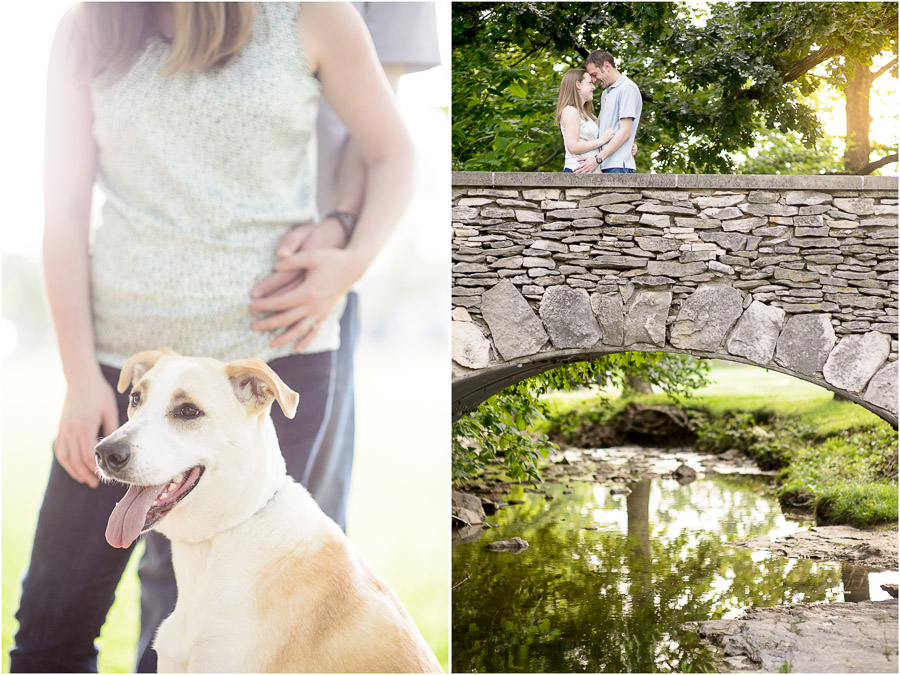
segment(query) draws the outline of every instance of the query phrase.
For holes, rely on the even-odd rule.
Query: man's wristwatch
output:
[[[357,215],[347,211],[331,211],[326,215],[325,219],[332,218],[336,219],[341,224],[345,231],[348,242],[351,237],[352,233],[357,221],[358,217]]]

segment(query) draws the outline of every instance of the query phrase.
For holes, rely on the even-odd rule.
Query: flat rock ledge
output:
[[[749,610],[738,619],[704,621],[690,624],[701,636],[723,650],[726,667],[730,672],[760,671],[767,672],[843,672],[898,672],[898,607],[896,599],[884,601],[870,601],[857,603],[801,604]]]
[[[853,563],[888,570],[896,570],[898,566],[898,534],[896,530],[878,531],[861,530],[848,526],[819,526],[772,541],[766,536],[759,536],[743,541],[729,542],[733,546],[768,550],[783,556]]]

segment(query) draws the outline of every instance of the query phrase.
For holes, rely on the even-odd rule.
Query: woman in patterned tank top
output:
[[[261,356],[304,400],[292,424],[272,414],[291,475],[304,479],[329,415],[343,298],[381,250],[412,194],[413,150],[363,21],[351,5],[343,3],[208,3],[88,3],[74,7],[60,23],[50,57],[45,154],[45,282],[67,387],[50,476],[17,617],[20,625],[11,655],[11,672],[97,672],[96,640],[132,549],[113,549],[104,540],[105,522],[123,491],[120,485],[98,485],[93,452],[98,436],[113,432],[125,420],[126,396],[114,393],[118,370],[133,352],[167,346],[186,355],[234,359]],[[311,243],[298,252],[278,252],[279,242],[301,222],[314,220],[315,173],[311,142],[320,92],[345,123],[366,165],[364,182],[350,182],[338,201],[340,214],[304,231]],[[142,576],[142,597],[174,606],[174,579]],[[92,199],[95,182],[105,194],[102,221],[89,248]],[[147,649],[138,670],[155,670],[155,656]]]

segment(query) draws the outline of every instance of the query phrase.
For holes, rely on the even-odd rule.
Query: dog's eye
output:
[[[141,400],[141,396],[140,392],[136,391],[131,393],[130,398],[130,404],[133,406],[138,406]]]
[[[187,419],[194,419],[203,415],[203,412],[194,405],[190,403],[184,403],[176,408],[174,412],[176,417]]]

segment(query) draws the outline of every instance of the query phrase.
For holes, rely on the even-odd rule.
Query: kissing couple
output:
[[[642,109],[642,99],[639,89],[631,80],[616,69],[614,58],[608,51],[596,50],[588,55],[584,69],[572,68],[564,74],[560,87],[554,122],[562,131],[565,150],[564,172],[583,173],[631,173],[635,171],[634,154],[638,151],[634,141]],[[596,83],[602,90],[599,119],[594,112],[593,98]]]

